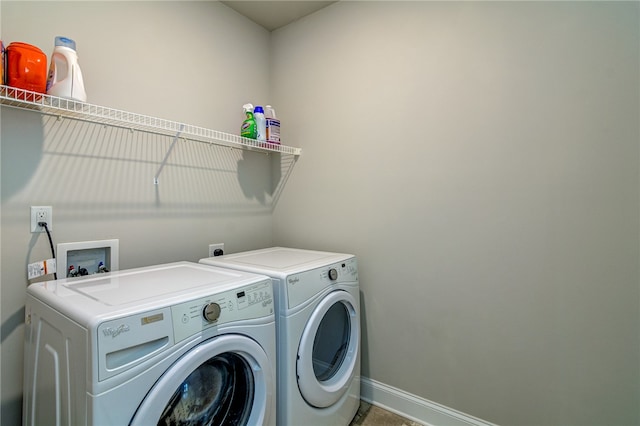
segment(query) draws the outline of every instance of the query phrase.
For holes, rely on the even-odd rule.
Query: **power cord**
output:
[[[46,222],[38,222],[38,225],[44,228],[47,234],[49,241],[52,255],[53,259],[56,259],[56,257],[53,243],[50,231],[49,230]],[[54,272],[54,279],[57,280],[57,274],[58,273]]]

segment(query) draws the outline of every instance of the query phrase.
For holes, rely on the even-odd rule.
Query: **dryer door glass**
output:
[[[313,370],[318,380],[322,382],[332,378],[339,369],[345,358],[350,339],[350,316],[344,304],[339,301],[331,307],[324,316],[319,326],[314,340],[312,360],[313,360]]]
[[[354,378],[359,372],[359,355],[360,327],[357,309],[357,301],[351,294],[345,291],[339,290],[330,293],[319,302],[310,316],[303,331],[299,344],[296,362],[296,373],[299,389],[304,399],[311,405],[318,408],[328,407],[336,403],[349,389],[353,382]]]
[[[252,372],[247,362],[239,355],[232,353],[225,353],[214,357],[202,364],[191,373],[175,391],[160,418],[158,425],[199,425],[246,425],[253,404],[254,388]]]

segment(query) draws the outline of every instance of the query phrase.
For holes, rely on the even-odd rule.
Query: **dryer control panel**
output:
[[[216,327],[237,321],[267,317],[273,315],[274,309],[272,284],[270,279],[261,282],[236,289],[182,303],[171,307],[175,341],[176,343],[204,330],[211,327]]]
[[[340,262],[335,263],[301,273],[289,275],[286,279],[286,298],[288,306],[285,308],[290,309],[310,300],[315,295],[321,292],[325,289],[339,285],[358,285],[358,271],[356,258],[353,257]]]

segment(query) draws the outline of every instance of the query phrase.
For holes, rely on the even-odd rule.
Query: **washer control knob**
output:
[[[206,321],[210,322],[210,323],[215,321],[219,318],[221,311],[220,305],[214,302],[213,302],[206,304],[203,310],[203,315]]]
[[[330,280],[337,280],[338,276],[338,273],[336,269],[334,268],[333,268],[328,271],[328,275]]]

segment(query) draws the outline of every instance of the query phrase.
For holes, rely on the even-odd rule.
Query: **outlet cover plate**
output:
[[[52,206],[31,206],[30,217],[31,233],[38,233],[45,232],[44,227],[39,226],[38,224],[42,219],[46,220],[48,229],[53,230],[52,210]]]
[[[222,250],[224,253],[224,243],[217,243],[213,244],[210,244],[209,247],[209,257],[214,257],[214,252],[218,249]]]

